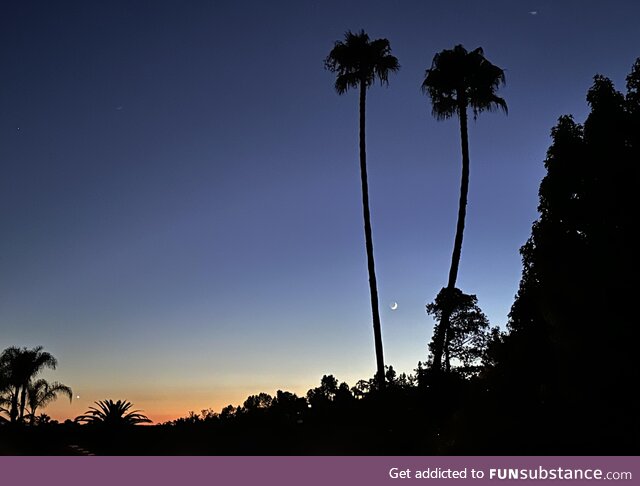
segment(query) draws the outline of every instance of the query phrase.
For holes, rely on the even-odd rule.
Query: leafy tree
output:
[[[393,381],[392,386],[403,389],[408,389],[417,386],[417,375],[408,374],[403,372]]]
[[[417,383],[417,379],[416,375],[407,375],[405,372],[398,375],[393,366],[385,366],[385,370],[384,379],[386,388],[399,390],[409,388],[415,386]],[[379,380],[377,374],[375,376],[367,380],[359,380],[354,387],[349,390],[353,398],[361,399],[371,394],[374,394],[380,390],[379,385]]]
[[[426,70],[426,76],[422,84],[422,90],[429,95],[432,106],[432,113],[437,119],[442,120],[457,116],[459,120],[462,152],[462,171],[459,204],[455,238],[448,280],[445,292],[454,293],[459,268],[465,223],[469,181],[469,168],[470,164],[468,142],[467,111],[470,106],[475,118],[483,111],[492,111],[499,108],[507,112],[506,101],[496,95],[497,88],[505,82],[503,70],[489,62],[484,56],[482,47],[469,52],[460,44],[450,50],[444,50],[434,56],[431,68]],[[449,333],[451,308],[445,307],[442,311],[439,326],[441,330],[435,333],[437,337],[433,344],[433,368],[440,371],[446,342]]]
[[[271,409],[275,414],[285,418],[286,419],[301,419],[302,414],[307,410],[308,406],[307,400],[303,397],[299,397],[295,394],[287,391],[278,390],[275,397],[272,402]]]
[[[354,397],[358,399],[364,398],[370,391],[370,381],[368,380],[360,379],[356,384],[351,390]]]
[[[342,382],[338,387],[335,393],[333,400],[334,404],[338,407],[344,407],[350,405],[355,399],[354,395],[353,395],[349,386],[346,382]]]
[[[201,412],[200,417],[201,415],[201,420],[205,422],[217,420],[219,418],[219,414],[212,409],[210,408],[206,408],[208,409],[202,409]]]
[[[113,427],[129,426],[144,423],[151,423],[151,419],[140,413],[140,410],[130,410],[134,406],[131,402],[120,400],[116,402],[112,400],[95,401],[96,407],[89,407],[89,410],[83,415],[76,417],[75,421],[87,424],[101,425]]]
[[[577,124],[571,116],[562,116],[552,131],[552,142],[545,161],[546,174],[540,186],[539,218],[533,225],[530,238],[522,248],[523,271],[519,289],[511,311],[508,326],[510,333],[493,349],[492,386],[502,389],[506,408],[522,410],[528,406],[531,416],[547,417],[545,425],[561,424],[566,437],[583,445],[608,444],[612,447],[637,443],[640,424],[636,416],[640,402],[632,387],[640,377],[635,348],[640,335],[631,303],[635,301],[637,192],[640,133],[638,129],[640,64],[638,59],[627,79],[627,94],[618,92],[609,78],[597,75],[586,97],[591,111],[583,124]]]
[[[338,390],[338,380],[332,375],[323,375],[320,386],[309,390],[307,393],[307,399],[310,405],[315,408],[326,407],[335,397]]]
[[[192,426],[197,425],[202,423],[201,415],[192,410],[188,412],[186,417],[181,417],[171,422],[173,425],[184,426]]]
[[[363,29],[359,33],[355,34],[350,31],[346,32],[344,41],[337,41],[325,61],[325,68],[336,74],[335,89],[340,96],[350,89],[359,89],[359,138],[363,215],[369,278],[377,369],[379,374],[380,388],[384,388],[384,361],[380,318],[379,313],[378,294],[375,270],[369,203],[366,157],[365,128],[366,94],[367,90],[377,79],[383,84],[388,84],[389,73],[397,72],[400,66],[396,57],[392,55],[389,41],[385,39],[377,39],[372,41]]]
[[[488,320],[477,304],[477,296],[465,294],[457,288],[450,292],[443,288],[434,301],[426,306],[428,314],[440,320],[445,309],[451,309],[450,320],[450,325],[447,336],[444,342],[444,356],[446,372],[451,370],[451,359],[459,363],[456,367],[458,371],[466,375],[473,374],[479,371],[480,364],[485,353],[491,333]],[[442,332],[442,328],[437,328],[432,341],[428,347],[433,354],[439,339],[438,333]],[[453,302],[447,302],[446,298],[452,298]]]
[[[248,397],[245,401],[243,405],[245,411],[250,412],[260,410],[264,410],[268,409],[271,405],[273,401],[273,397],[265,393],[261,393],[257,395],[252,395]]]
[[[236,417],[240,410],[240,406],[236,407],[230,404],[229,404],[221,410],[220,414],[220,418],[223,420],[229,420],[235,417]]]

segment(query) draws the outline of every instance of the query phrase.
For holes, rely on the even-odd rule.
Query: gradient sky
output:
[[[345,31],[364,28],[372,38],[387,37],[402,66],[387,88],[373,87],[368,96],[368,157],[372,219],[386,361],[399,371],[411,372],[425,355],[434,323],[424,310],[446,281],[455,227],[460,171],[458,120],[436,122],[420,85],[435,53],[460,43],[469,49],[482,46],[488,59],[505,70],[508,85],[500,92],[509,105],[509,116],[489,112],[470,125],[471,179],[468,213],[458,287],[475,295],[493,325],[505,325],[522,268],[518,251],[530,233],[550,130],[560,115],[571,113],[581,122],[588,110],[584,97],[595,73],[608,75],[620,90],[640,47],[640,3],[633,1],[485,1],[481,2],[369,1],[176,1],[3,2],[0,13],[0,347],[42,345],[59,359],[59,369],[44,376],[70,385],[79,399],[54,403],[45,412],[60,419],[79,415],[95,400],[127,398],[158,422],[204,408],[240,403],[250,394],[285,389],[302,395],[329,372],[350,384],[373,375],[375,364],[360,197],[357,94],[336,95],[333,75],[323,69],[323,60]]]

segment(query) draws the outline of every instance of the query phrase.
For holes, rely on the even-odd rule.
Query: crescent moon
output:
[[[390,306],[391,310],[396,310],[398,308],[398,304],[397,302],[393,302]]]

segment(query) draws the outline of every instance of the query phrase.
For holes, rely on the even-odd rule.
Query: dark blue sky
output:
[[[458,286],[474,294],[494,325],[504,325],[521,273],[519,250],[536,216],[537,194],[551,128],[561,114],[572,113],[581,122],[587,110],[585,94],[596,72],[610,76],[619,88],[640,50],[640,4],[634,1],[600,2],[571,1],[401,2],[366,1],[216,2],[175,1],[29,2],[3,3],[0,19],[0,347],[43,345],[61,361],[53,377],[73,387],[82,399],[50,409],[61,416],[81,413],[92,400],[125,397],[157,419],[243,400],[247,394],[281,388],[303,393],[327,372],[351,383],[374,374],[374,357],[360,200],[356,93],[336,96],[332,74],[323,70],[323,59],[346,30],[365,29],[372,38],[387,37],[402,66],[387,88],[373,87],[368,96],[368,155],[373,228],[387,362],[408,373],[425,357],[433,323],[423,310],[446,281],[457,211],[460,157],[458,121],[435,122],[419,85],[436,52],[462,42],[469,49],[482,46],[488,59],[505,69],[507,85],[501,92],[509,106],[509,116],[487,113],[470,125],[471,181],[467,224]]]

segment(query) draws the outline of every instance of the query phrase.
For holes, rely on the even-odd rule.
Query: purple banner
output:
[[[259,457],[0,457],[3,484],[41,485],[53,482],[61,484],[102,486],[127,485],[179,486],[188,485],[256,485],[263,484],[319,486],[332,485],[455,485],[462,484],[477,485],[520,484],[538,482],[545,484],[592,485],[602,481],[631,485],[640,484],[640,459],[636,457],[475,457]]]

